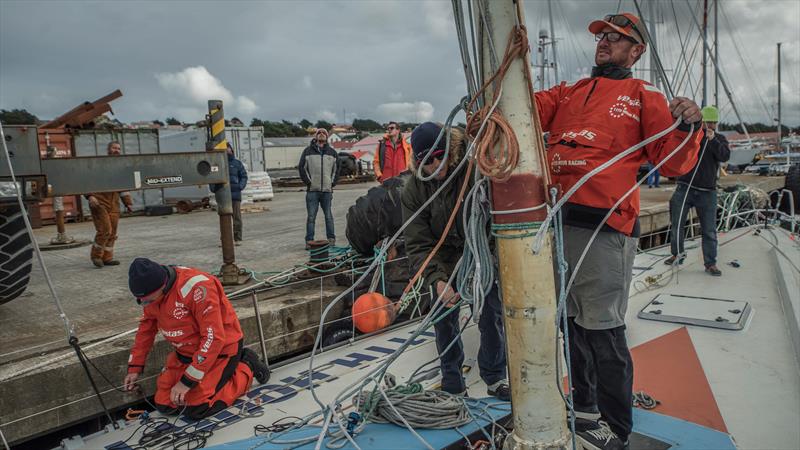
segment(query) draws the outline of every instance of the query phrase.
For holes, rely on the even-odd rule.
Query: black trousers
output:
[[[607,422],[612,430],[624,441],[632,431],[632,410],[633,364],[625,336],[625,326],[602,330],[586,329],[575,323],[574,317],[570,317],[568,322],[570,359],[572,376],[574,405],[577,412],[600,413],[601,419]]]

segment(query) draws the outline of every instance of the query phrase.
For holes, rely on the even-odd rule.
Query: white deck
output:
[[[687,327],[726,425],[740,447],[744,449],[800,449],[800,370],[792,343],[777,284],[776,266],[769,243],[749,230],[735,230],[719,236],[718,265],[723,272],[723,277],[712,277],[705,273],[700,247],[689,250],[687,259],[678,274],[667,286],[639,294],[632,290],[627,317],[629,347],[634,347],[685,325],[648,321],[637,318],[637,314],[658,292],[748,301],[753,309],[749,322],[741,332],[692,326]],[[779,246],[800,267],[800,249],[797,242],[789,239],[785,230],[772,229],[779,240]],[[636,266],[655,264],[646,274],[668,273],[670,269],[654,256],[643,254],[636,258]],[[726,264],[735,259],[742,265],[739,269]],[[668,255],[668,249],[653,252],[653,254]],[[800,290],[795,273],[795,291]],[[769,232],[765,232],[765,238],[773,239]]]

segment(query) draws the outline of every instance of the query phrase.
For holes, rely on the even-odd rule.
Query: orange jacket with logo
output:
[[[179,355],[192,359],[181,379],[189,388],[200,382],[221,355],[232,356],[238,352],[238,343],[243,336],[238,318],[218,279],[206,273],[192,268],[174,267],[175,276],[168,281],[168,291],[165,297],[156,302],[146,305],[139,326],[129,360],[128,372],[142,372],[147,355],[152,347],[156,333],[160,330],[165,339],[174,346]]]
[[[671,126],[674,122],[665,95],[647,82],[635,78],[617,79],[596,77],[581,80],[571,85],[564,83],[545,91],[536,92],[536,99],[543,130],[549,132],[547,156],[553,182],[560,184],[564,192],[571,188],[582,176],[621,152]],[[659,163],[672,152],[688,134],[689,125],[682,123],[677,129],[637,151],[589,179],[567,202],[582,206],[588,211],[608,211],[635,183],[639,167],[646,161]],[[682,149],[661,167],[661,175],[675,177],[690,171],[696,163],[702,133],[696,132]],[[631,236],[639,213],[639,191],[636,190],[622,202],[608,220],[607,226]],[[565,216],[565,223],[569,224],[569,218]]]
[[[404,166],[401,171],[396,167],[392,167],[392,172],[386,171],[386,160],[389,160],[388,149],[392,146],[390,137],[387,133],[379,142],[374,153],[373,165],[373,169],[378,180],[382,182],[386,179],[394,177],[407,170],[410,166],[412,149],[410,145],[401,134],[398,137],[398,142],[403,152]],[[383,153],[381,149],[382,145],[384,148]],[[392,160],[396,161],[396,158]]]

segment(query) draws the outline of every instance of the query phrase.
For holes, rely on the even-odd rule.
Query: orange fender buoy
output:
[[[355,326],[361,333],[370,333],[384,328],[392,324],[396,316],[396,310],[393,303],[387,298],[381,294],[376,292],[370,292],[359,296],[353,305],[352,310],[352,318]]]

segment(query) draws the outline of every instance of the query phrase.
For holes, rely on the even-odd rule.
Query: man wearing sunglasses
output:
[[[410,138],[414,156],[414,171],[419,166],[424,176],[433,178],[425,181],[415,176],[408,179],[401,197],[403,220],[407,221],[434,193],[456,169],[460,170],[434,201],[412,220],[404,231],[406,250],[414,273],[420,269],[444,234],[444,240],[438,251],[432,256],[423,273],[425,293],[430,291],[434,299],[440,298],[445,307],[453,307],[459,302],[460,294],[448,283],[462,255],[465,243],[465,232],[459,192],[466,176],[466,164],[458,168],[466,153],[466,141],[463,131],[457,128],[451,130],[450,146],[447,152],[445,135],[435,144],[442,127],[434,122],[425,122],[414,129]],[[480,377],[487,386],[487,394],[504,401],[510,401],[510,391],[507,376],[502,310],[497,287],[495,284],[485,298],[479,319],[480,343],[477,359]],[[442,381],[441,389],[452,394],[467,395],[467,389],[462,370],[465,357],[460,334],[459,308],[454,308],[434,324]],[[447,223],[454,208],[458,210],[455,221],[445,236]]]
[[[143,308],[143,312],[128,363],[128,373],[123,382],[124,388],[129,391],[134,390],[158,331],[176,349],[167,356],[166,365],[157,379],[154,401],[159,411],[166,414],[182,413],[191,418],[198,419],[212,415],[228,407],[249,388],[253,377],[263,384],[269,380],[270,370],[251,349],[243,348],[243,335],[238,318],[218,279],[199,270],[176,266],[164,266],[145,258],[136,258],[129,267],[129,289]]]
[[[408,170],[409,165],[411,161],[411,146],[407,143],[402,135],[399,125],[395,122],[389,122],[387,128],[387,132],[379,142],[375,152],[373,166],[376,177],[381,184],[387,179],[395,177]]]
[[[680,118],[680,125],[674,130],[592,177],[576,191],[563,208],[565,257],[569,267],[574,268],[595,229],[601,228],[577,273],[567,299],[570,356],[578,434],[586,448],[625,449],[632,429],[632,396],[633,366],[625,336],[625,316],[639,229],[639,190],[615,205],[635,184],[639,167],[645,163],[657,164],[665,160],[693,130],[685,146],[660,167],[664,176],[676,177],[690,171],[696,162],[702,133],[700,108],[690,99],[678,96],[669,102],[660,90],[646,82],[632,77],[631,68],[647,50],[646,37],[638,17],[629,13],[609,15],[593,22],[587,28],[596,38],[595,66],[590,77],[571,84],[564,83],[536,94],[537,106],[543,130],[549,132],[547,156],[553,181],[565,192],[574,186],[583,176],[623,151],[668,128]],[[609,211],[610,218],[601,226]]]

